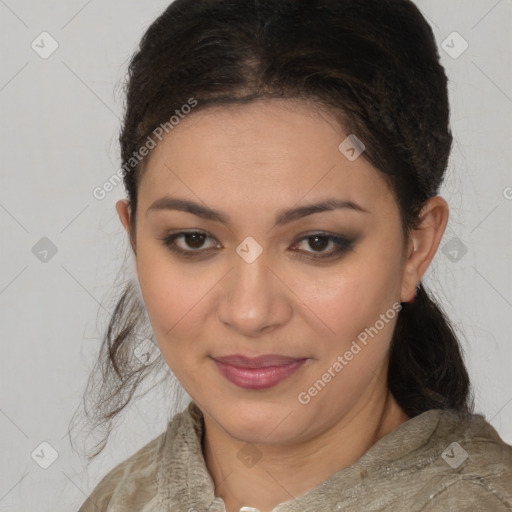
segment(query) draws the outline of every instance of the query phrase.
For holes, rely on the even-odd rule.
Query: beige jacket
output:
[[[272,512],[331,512],[336,511],[391,512],[512,511],[512,447],[503,441],[492,426],[480,415],[464,417],[454,411],[431,410],[410,419],[380,439],[354,464],[335,473],[322,483],[294,499],[276,506]],[[80,508],[80,512],[226,512],[222,498],[215,496],[214,484],[207,470],[202,453],[201,438],[204,426],[201,412],[193,401],[186,410],[174,416],[166,431],[107,473]]]

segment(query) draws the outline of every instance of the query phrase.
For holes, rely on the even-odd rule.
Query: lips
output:
[[[215,357],[214,359],[222,363],[223,363],[244,368],[265,368],[275,366],[281,366],[293,363],[301,360],[305,358],[295,358],[279,355],[265,355],[254,357],[250,357],[239,355],[229,355],[231,356],[219,357]]]
[[[213,358],[219,371],[226,379],[240,387],[248,389],[265,389],[276,385],[290,376],[306,362],[308,358],[296,358],[279,355],[264,355],[256,357],[248,357],[237,354],[226,356]]]

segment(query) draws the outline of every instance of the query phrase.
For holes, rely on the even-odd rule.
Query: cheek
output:
[[[393,332],[398,316],[399,303],[396,299],[396,287],[394,283],[396,277],[390,269],[377,268],[373,262],[366,265],[355,265],[327,278],[323,281],[316,278],[314,287],[311,281],[302,279],[302,293],[310,298],[304,301],[329,328],[321,331],[329,335],[312,334],[311,339],[315,341],[315,354],[317,360],[306,377],[301,390],[312,397],[313,413],[325,414],[322,410],[326,403],[337,403],[340,408],[349,408],[358,400],[375,377],[386,379],[380,372],[388,352]],[[320,381],[329,383],[325,389]]]
[[[354,334],[354,330],[373,322],[395,302],[399,288],[397,269],[392,266],[387,266],[380,260],[372,261],[354,257],[352,261],[338,267],[332,267],[332,271],[297,273],[290,277],[290,287],[302,301],[316,316],[333,335],[338,337],[344,334]]]
[[[137,262],[140,287],[156,339],[165,358],[167,352],[171,350],[179,350],[181,345],[186,342],[189,348],[198,336],[203,321],[201,320],[206,296],[212,285],[202,274],[190,266],[174,263],[169,255],[159,249],[138,250]]]
[[[347,353],[348,365],[345,374],[353,373],[354,369],[364,367],[377,368],[388,350],[398,315],[400,292],[399,257],[389,241],[387,249],[379,251],[373,247],[380,244],[377,240],[349,258],[338,266],[333,266],[331,271],[317,270],[294,274],[290,286],[305,305],[304,312],[310,310],[308,323],[312,330],[315,324],[321,329],[316,336],[316,354],[327,367],[336,360],[337,356]],[[357,369],[352,376],[357,380]]]

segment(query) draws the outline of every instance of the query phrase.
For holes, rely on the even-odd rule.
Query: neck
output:
[[[236,455],[245,443],[231,437],[211,418],[205,415],[204,457],[209,472],[215,484],[215,495],[223,498],[227,512],[238,512],[242,506],[253,507],[262,512],[270,512],[279,504],[297,497],[321,483],[334,473],[347,467],[355,462],[377,441],[409,418],[399,406],[381,379],[377,376],[369,399],[357,410],[352,410],[331,427],[313,438],[299,444],[285,445],[256,445],[262,457],[254,466],[248,467],[242,466]]]

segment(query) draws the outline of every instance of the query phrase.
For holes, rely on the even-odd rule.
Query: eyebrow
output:
[[[304,217],[317,213],[341,209],[345,209],[355,211],[362,213],[372,213],[367,210],[355,202],[331,198],[324,201],[303,206],[279,211],[276,217],[275,226],[281,226],[292,222]],[[220,223],[229,224],[230,220],[228,216],[219,211],[189,200],[174,198],[170,196],[164,196],[153,203],[146,211],[146,217],[150,212],[168,210],[173,210],[187,212],[207,220],[215,221]]]

